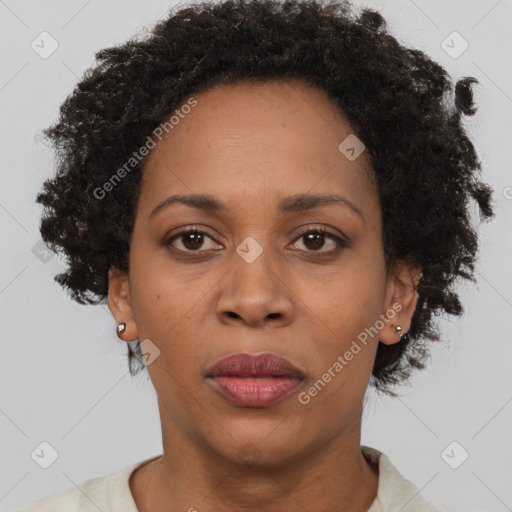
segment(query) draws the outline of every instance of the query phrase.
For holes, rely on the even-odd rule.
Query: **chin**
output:
[[[308,451],[306,446],[301,447],[296,440],[301,439],[297,431],[284,428],[277,427],[275,422],[263,426],[256,421],[250,426],[245,421],[245,426],[236,429],[227,427],[222,434],[222,438],[209,441],[210,446],[217,454],[233,463],[251,466],[269,467],[289,464],[300,458]]]

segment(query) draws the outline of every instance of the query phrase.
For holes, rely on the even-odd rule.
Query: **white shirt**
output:
[[[129,485],[129,478],[133,471],[139,467],[160,457],[160,455],[127,466],[117,472],[104,476],[90,479],[80,484],[80,489],[73,487],[38,500],[19,512],[99,512],[138,512]],[[371,447],[360,446],[364,456],[379,466],[379,479],[377,496],[367,512],[440,512],[434,507],[422,499],[416,486],[404,478],[392,464],[385,454]]]

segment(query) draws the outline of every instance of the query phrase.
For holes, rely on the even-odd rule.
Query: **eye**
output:
[[[296,240],[304,240],[304,245],[312,250],[306,250],[306,252],[320,252],[324,254],[330,254],[338,252],[340,249],[348,247],[348,245],[344,240],[323,228],[313,228],[302,233]],[[321,248],[325,246],[325,239],[329,239],[331,242],[331,250],[320,251]]]
[[[181,244],[185,249],[178,248],[174,246],[172,247],[178,250],[184,252],[199,252],[206,238],[213,240],[205,231],[200,230],[196,228],[187,228],[189,229],[183,230],[167,239],[165,243],[166,246],[174,244],[174,240],[181,239]],[[208,250],[207,248],[202,250]]]
[[[293,245],[303,238],[306,248],[305,252],[316,252],[324,254],[333,254],[344,248],[348,247],[348,244],[341,238],[323,228],[313,228],[304,232],[298,237]],[[209,250],[218,250],[218,245],[209,249],[203,247],[206,239],[215,240],[205,231],[195,228],[187,228],[173,235],[166,240],[165,245],[182,252],[194,252],[198,253]],[[325,245],[325,239],[328,239],[333,247],[329,250],[320,251]],[[182,246],[182,248],[172,245],[179,239]]]

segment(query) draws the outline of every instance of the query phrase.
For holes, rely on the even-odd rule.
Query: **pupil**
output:
[[[315,249],[319,249],[321,248],[323,244],[323,240],[321,241],[320,240],[321,238],[322,240],[324,235],[322,234],[313,234],[311,233],[307,235],[306,234],[308,242],[310,242],[313,240],[311,239],[316,239],[317,244],[313,244]],[[320,243],[318,243],[319,241],[320,241]]]
[[[192,233],[187,233],[184,238],[183,242],[184,246],[188,248],[189,249],[196,249],[200,248],[203,242],[202,238],[202,234],[194,232]],[[188,240],[191,240],[192,238],[192,243],[189,243]]]

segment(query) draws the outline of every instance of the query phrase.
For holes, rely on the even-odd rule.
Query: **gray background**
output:
[[[114,322],[106,306],[79,306],[68,297],[52,277],[61,270],[60,262],[41,251],[38,229],[40,208],[33,202],[43,180],[51,173],[52,151],[36,140],[37,134],[55,120],[60,105],[101,48],[119,43],[164,16],[170,5],[167,1],[88,0],[32,1],[0,0],[1,67],[0,72],[0,157],[3,185],[0,189],[0,219],[3,257],[0,272],[0,304],[2,314],[0,412],[0,511],[15,510],[38,498],[75,485],[93,477],[109,474],[130,463],[161,453],[160,429],[155,393],[146,377],[129,378],[125,344],[116,339]],[[512,347],[509,323],[512,313],[512,276],[508,268],[511,257],[512,176],[509,154],[511,146],[512,82],[510,61],[512,1],[381,0],[360,2],[383,13],[393,34],[403,43],[424,50],[448,70],[452,77],[475,76],[482,85],[474,90],[478,113],[465,121],[483,164],[484,179],[494,187],[498,218],[480,226],[481,254],[477,269],[477,285],[461,285],[466,312],[462,319],[441,319],[442,343],[435,348],[429,370],[417,374],[399,399],[381,399],[369,390],[363,424],[362,443],[383,450],[403,475],[417,485],[426,499],[446,511],[512,511],[512,374],[510,370]],[[30,46],[43,30],[49,32],[60,46],[48,59],[42,59]],[[58,451],[58,459],[47,469],[42,469],[30,455],[45,440]],[[469,43],[469,48],[456,59],[448,55],[440,44],[455,30]],[[447,464],[444,449],[454,441],[458,443],[450,457],[457,461],[464,448],[470,457],[455,470]]]

